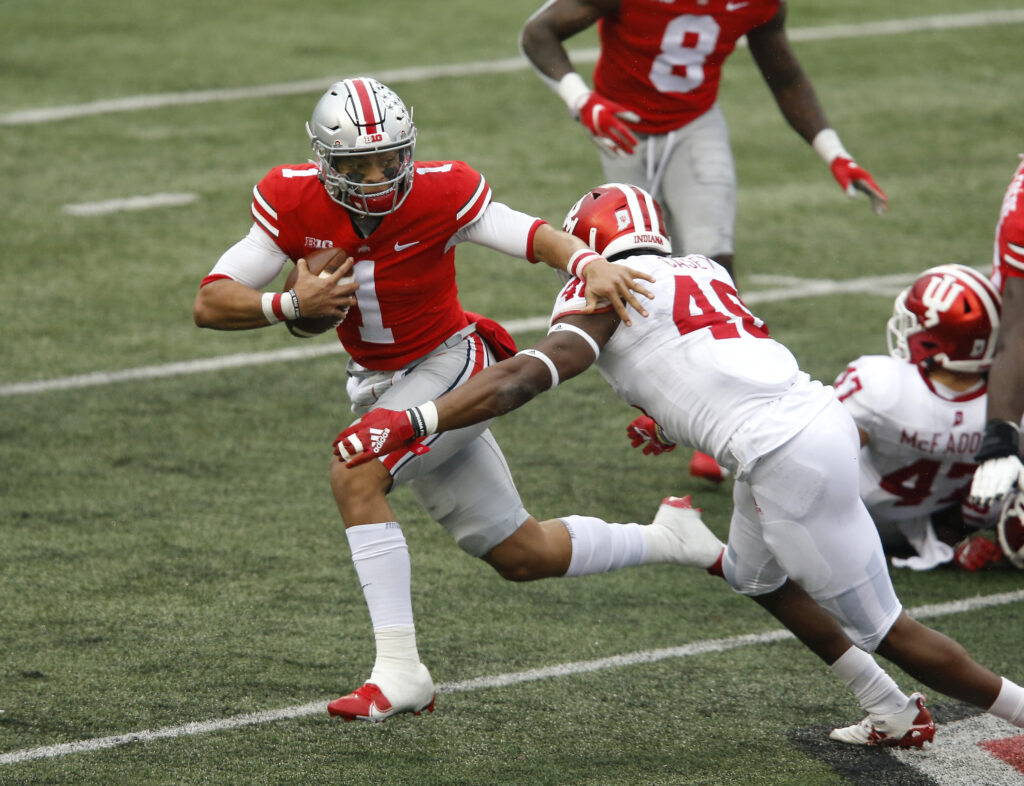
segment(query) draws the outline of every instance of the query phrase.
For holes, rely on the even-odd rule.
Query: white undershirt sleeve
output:
[[[248,234],[224,252],[211,271],[209,275],[224,275],[240,283],[255,289],[261,289],[275,279],[289,258],[263,230],[254,223]]]
[[[513,209],[502,203],[492,201],[478,220],[458,231],[448,243],[448,247],[464,241],[471,242],[522,259],[526,258],[528,241],[531,230],[538,218]]]

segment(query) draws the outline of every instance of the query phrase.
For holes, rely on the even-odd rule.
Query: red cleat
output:
[[[424,709],[433,713],[436,694],[433,684],[425,667],[420,666],[426,679],[419,684],[405,685],[402,689],[396,688],[392,694],[398,696],[403,692],[410,694],[401,701],[388,699],[377,684],[369,681],[353,692],[329,703],[327,707],[329,715],[340,717],[347,722],[353,720],[364,720],[372,722],[381,722],[394,715],[406,712],[419,716]]]
[[[689,467],[689,472],[691,476],[702,478],[716,483],[720,483],[729,475],[729,471],[718,464],[716,460],[711,456],[695,450],[691,459]]]
[[[366,683],[352,693],[330,702],[327,707],[329,715],[341,717],[344,721],[363,720],[374,722],[381,722],[394,715],[403,712],[411,712],[418,717],[424,709],[433,713],[436,694],[432,694],[428,703],[415,709],[411,707],[395,708],[374,683]]]
[[[869,716],[856,725],[834,729],[830,734],[830,739],[850,744],[883,747],[922,748],[926,742],[931,742],[935,736],[936,728],[930,713],[925,707],[925,697],[919,693],[914,693],[909,698],[908,704],[902,711],[889,715]]]

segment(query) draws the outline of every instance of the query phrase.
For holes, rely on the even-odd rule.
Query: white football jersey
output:
[[[789,440],[808,424],[834,397],[833,389],[809,378],[786,347],[770,338],[763,322],[749,311],[738,296],[732,279],[721,265],[703,256],[669,257],[636,254],[621,263],[656,277],[653,283],[644,282],[655,297],[642,303],[649,312],[647,319],[636,315],[631,326],[620,325],[603,349],[595,365],[619,396],[657,421],[669,438],[707,453],[742,479],[756,460]],[[558,295],[551,323],[581,311],[585,304],[583,282],[573,278]]]
[[[922,372],[918,366],[889,356],[869,355],[854,360],[834,383],[837,393],[869,440],[861,452],[861,494],[875,521],[901,521],[921,517],[962,502],[966,497],[976,465],[973,458],[980,445],[986,420],[986,390],[984,386],[968,393],[953,397],[952,392],[938,389]]]

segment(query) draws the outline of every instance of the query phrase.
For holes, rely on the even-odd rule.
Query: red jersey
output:
[[[595,91],[621,104],[641,117],[641,122],[630,126],[643,133],[661,134],[688,124],[711,108],[717,98],[723,64],[743,35],[773,18],[780,6],[780,0],[622,0],[618,14],[598,20],[601,48],[594,74]]]
[[[341,247],[357,260],[353,271],[358,283],[357,303],[336,331],[347,352],[362,366],[376,370],[396,370],[427,354],[469,323],[457,298],[452,236],[481,216],[491,201],[491,191],[483,176],[463,161],[418,162],[410,194],[396,212],[386,215],[368,238],[362,238],[354,227],[346,209],[332,200],[318,180],[316,164],[274,167],[256,186],[252,206],[254,220],[292,260],[297,260],[314,248]]]
[[[1004,197],[996,229],[992,278],[993,283],[1002,291],[1008,277],[1024,277],[1024,155],[1022,161],[1015,172]]]

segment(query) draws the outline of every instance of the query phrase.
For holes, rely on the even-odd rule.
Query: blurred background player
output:
[[[992,363],[1000,321],[1000,296],[987,277],[964,265],[950,264],[928,269],[897,297],[886,331],[890,355],[866,355],[855,359],[835,381],[836,392],[857,423],[862,448],[860,456],[861,495],[896,566],[925,571],[954,560],[961,567],[973,571],[1002,557],[996,541],[971,532],[995,524],[992,512],[971,507],[966,501],[985,424],[986,375]]]
[[[1015,487],[1020,486],[1024,471],[1020,458],[1020,426],[1024,410],[1024,155],[1015,172],[1003,198],[995,235],[992,280],[1002,294],[1003,308],[1002,324],[988,381],[987,420],[982,448],[974,458],[980,463],[972,483],[970,502],[979,506],[990,506],[1007,497]]]
[[[706,255],[733,272],[736,204],[736,176],[726,120],[717,102],[722,66],[745,34],[750,52],[786,121],[826,161],[838,183],[851,198],[861,191],[868,195],[876,214],[887,209],[887,197],[868,172],[857,165],[830,124],[809,80],[791,47],[785,27],[787,6],[778,0],[720,1],[716,0],[550,0],[531,16],[521,32],[521,48],[544,82],[558,94],[596,142],[606,181],[638,185],[653,195],[664,211],[667,229],[677,253]],[[576,71],[562,42],[597,23],[601,53],[593,75],[593,91]],[[691,457],[690,474],[719,483],[727,475],[711,457],[698,452]]]
[[[852,197],[859,189],[868,194],[877,213],[886,209],[887,199],[868,172],[856,165],[830,125],[811,84],[791,48],[785,28],[786,4],[777,0],[721,1],[717,0],[550,0],[531,16],[521,32],[521,48],[544,82],[554,89],[595,140],[607,181],[639,185],[659,200],[677,253],[698,253],[712,258],[733,272],[736,179],[727,126],[717,101],[722,66],[742,36],[746,35],[750,51],[788,124],[826,160],[840,186]],[[597,23],[601,47],[592,91],[574,69],[562,41]]]
[[[483,371],[458,389],[405,411],[375,409],[340,434],[334,444],[340,458],[357,465],[447,429],[458,429],[509,412],[594,364],[621,399],[647,413],[671,441],[699,447],[730,468],[736,477],[728,545],[715,564],[701,541],[702,566],[721,571],[735,590],[751,597],[781,621],[848,686],[869,715],[860,723],[832,731],[831,738],[848,744],[922,746],[936,731],[920,693],[907,697],[869,654],[876,651],[928,686],[1024,727],[1024,689],[977,664],[960,644],[906,616],[893,588],[877,533],[859,494],[857,460],[860,447],[856,426],[831,389],[803,373],[787,348],[770,338],[765,324],[744,306],[726,269],[704,256],[673,257],[655,200],[634,185],[608,184],[591,190],[571,209],[563,226],[601,255],[652,275],[649,316],[626,329],[610,307],[587,314],[579,282],[569,282],[558,295],[547,336],[532,347]]]
[[[317,162],[275,167],[254,188],[251,209],[254,222],[247,236],[226,251],[203,281],[193,309],[197,325],[224,330],[257,328],[298,317],[344,317],[336,332],[349,356],[347,392],[357,415],[376,405],[403,408],[444,393],[494,361],[495,354],[515,352],[514,341],[497,323],[464,312],[456,296],[454,247],[468,241],[582,277],[593,303],[605,295],[625,314],[623,300],[638,305],[631,288],[639,286],[629,271],[592,253],[580,239],[493,200],[485,177],[462,161],[414,162],[416,132],[411,112],[393,91],[371,78],[350,78],[334,84],[318,102],[306,127]],[[370,678],[361,688],[328,704],[331,715],[379,721],[398,713],[432,709],[435,691],[428,669],[420,662],[412,613],[410,561],[405,537],[386,496],[394,485],[407,482],[418,500],[467,553],[485,560],[507,579],[521,581],[553,576],[590,574],[633,565],[679,560],[677,538],[664,515],[650,526],[608,523],[599,519],[537,522],[523,507],[502,453],[485,424],[432,439],[429,453],[411,449],[354,470],[332,461],[331,484],[369,611],[376,642],[376,659]],[[346,249],[351,256],[326,279],[311,274],[302,256],[322,246]],[[288,259],[297,260],[298,279],[289,292],[260,292],[279,274]],[[357,283],[337,285],[350,269]]]

